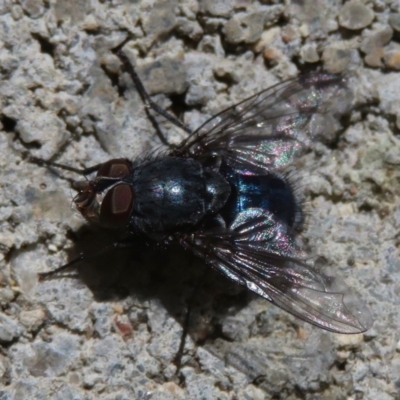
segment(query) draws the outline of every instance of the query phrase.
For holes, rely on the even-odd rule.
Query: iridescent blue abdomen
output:
[[[232,223],[237,214],[250,208],[260,208],[274,214],[279,221],[285,223],[290,227],[294,227],[302,220],[301,207],[291,185],[285,177],[276,174],[256,175],[248,175],[243,173],[237,172],[228,166],[224,165],[221,169],[222,174],[231,186],[231,194],[220,213],[228,226]]]

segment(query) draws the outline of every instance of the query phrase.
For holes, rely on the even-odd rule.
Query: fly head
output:
[[[78,181],[74,182],[73,187],[79,192],[74,198],[74,203],[77,209],[87,221],[109,228],[122,228],[128,225],[134,202],[134,195],[132,187],[128,181],[132,168],[131,162],[126,159],[112,159],[100,165],[94,180]]]

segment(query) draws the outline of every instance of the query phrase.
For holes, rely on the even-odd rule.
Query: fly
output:
[[[193,132],[151,100],[125,53],[119,50],[118,55],[137,88],[146,106],[188,132],[188,137],[176,146],[169,145],[164,137],[165,151],[134,160],[118,158],[81,170],[51,162],[35,161],[69,170],[92,178],[75,182],[73,186],[78,193],[73,200],[77,209],[87,221],[107,228],[125,230],[127,238],[104,248],[101,253],[115,248],[138,247],[143,240],[160,242],[164,245],[177,244],[238,284],[245,287],[298,318],[328,331],[343,333],[357,333],[366,331],[372,324],[370,313],[341,281],[319,271],[308,262],[308,255],[296,239],[301,230],[304,217],[301,203],[285,170],[311,145],[318,130],[318,117],[323,117],[346,83],[343,77],[326,73],[314,73],[287,80],[260,92],[224,110],[211,118]],[[39,278],[44,279],[92,256],[81,253],[79,257],[53,271],[41,273]]]

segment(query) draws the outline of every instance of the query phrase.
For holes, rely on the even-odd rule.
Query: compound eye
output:
[[[130,185],[126,184],[119,184],[109,189],[103,198],[100,211],[100,223],[111,228],[117,228],[126,226],[129,222],[129,218],[131,214],[133,206],[133,191]]]
[[[129,161],[125,159],[112,159],[107,162],[103,163],[97,172],[97,177],[112,178],[120,178],[129,174],[131,169],[131,166]]]

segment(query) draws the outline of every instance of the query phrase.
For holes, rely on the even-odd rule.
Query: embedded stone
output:
[[[373,11],[361,2],[357,0],[356,0],[345,3],[341,9],[339,15],[339,24],[343,27],[352,30],[357,30],[362,29],[371,24],[374,18],[374,14]]]

